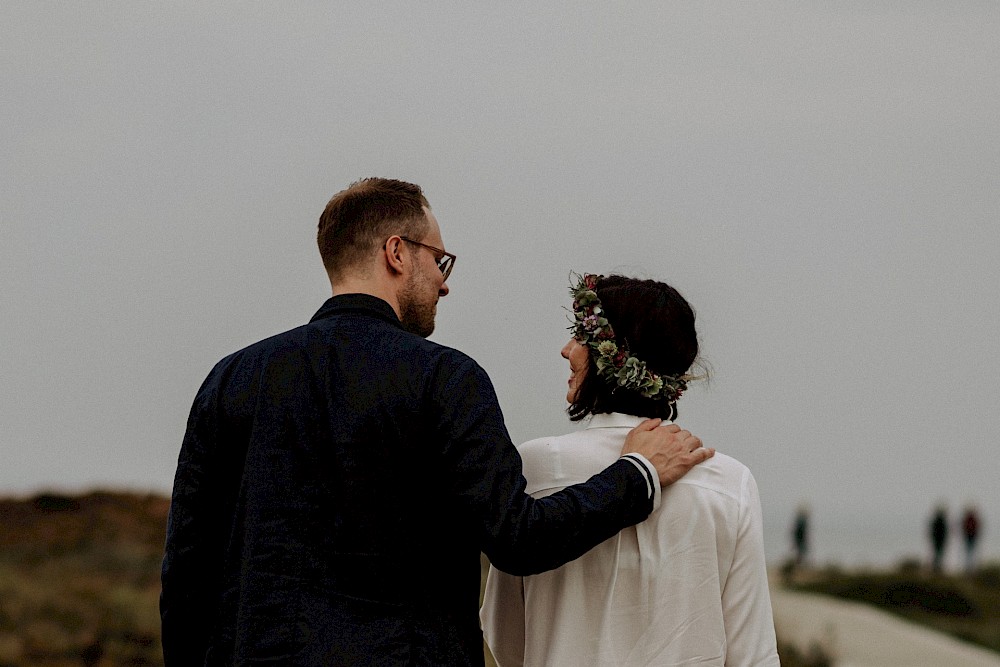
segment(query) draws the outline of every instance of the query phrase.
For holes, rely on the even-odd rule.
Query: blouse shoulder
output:
[[[552,441],[557,439],[561,436],[547,436],[530,440],[517,445],[517,449],[522,456],[539,452],[544,452]]]
[[[521,456],[526,475],[532,470],[545,463],[555,456],[559,450],[558,442],[562,436],[542,437],[527,441],[517,446],[518,451]]]
[[[744,464],[733,457],[718,451],[708,462],[716,466],[721,470],[730,475],[742,477],[745,474],[749,474],[749,468]]]
[[[519,453],[526,464],[529,459],[533,461],[546,460],[558,455],[564,448],[565,444],[570,444],[579,437],[579,432],[553,436],[546,436],[530,440],[520,444],[517,447]]]
[[[718,451],[711,459],[697,465],[675,484],[696,486],[707,492],[712,492],[731,497],[733,500],[741,503],[745,501],[749,485],[754,484],[752,475],[748,467],[736,459]]]

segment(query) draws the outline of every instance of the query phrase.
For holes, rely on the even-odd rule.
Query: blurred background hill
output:
[[[40,494],[28,499],[0,499],[0,667],[75,667],[142,666],[162,664],[158,617],[159,572],[169,500],[161,496],[126,493],[95,492],[81,495]]]

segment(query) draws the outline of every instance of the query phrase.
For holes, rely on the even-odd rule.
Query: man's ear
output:
[[[389,271],[394,274],[402,274],[404,269],[404,244],[400,236],[392,236],[386,241],[383,252],[383,258]]]

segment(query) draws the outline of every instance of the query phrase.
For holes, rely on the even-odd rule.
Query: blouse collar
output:
[[[645,418],[621,413],[601,413],[592,416],[587,427],[588,429],[597,428],[633,428],[645,420]],[[664,425],[673,423],[672,421],[663,420]]]

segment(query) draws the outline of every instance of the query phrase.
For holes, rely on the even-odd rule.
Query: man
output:
[[[970,504],[966,508],[962,520],[961,527],[965,543],[966,561],[966,571],[969,575],[975,572],[975,551],[980,529],[981,523],[978,512],[975,506]]]
[[[469,356],[425,340],[433,329],[437,300],[446,294],[454,256],[445,251],[438,224],[418,186],[397,181],[366,178],[333,197],[320,219],[318,244],[334,293],[308,324],[260,342],[221,360],[208,376],[195,399],[179,459],[169,520],[162,579],[161,612],[165,666],[220,665],[483,665],[482,637],[478,621],[480,550],[498,567],[522,575],[557,567],[646,516],[659,501],[661,484],[668,484],[714,453],[687,432],[649,422],[632,431],[622,459],[589,481],[538,501],[526,495],[519,457],[508,436],[489,378]]]
[[[947,509],[944,504],[940,504],[936,507],[929,526],[929,533],[933,552],[932,563],[932,571],[936,574],[940,574],[943,569],[943,564],[945,549],[948,538],[948,523],[946,515]]]

